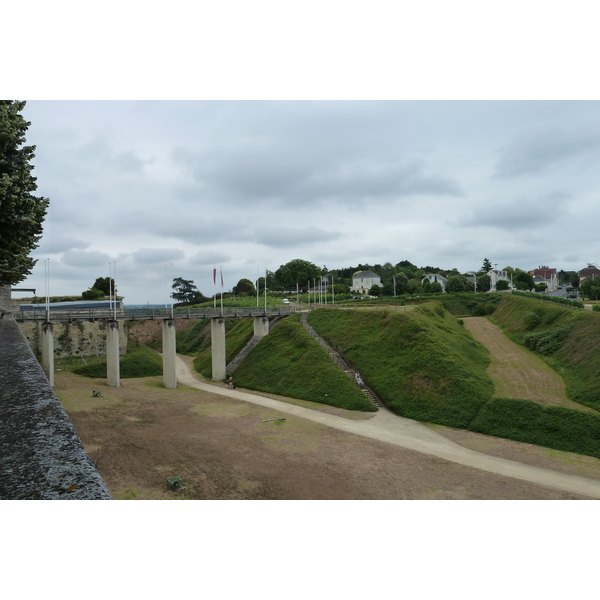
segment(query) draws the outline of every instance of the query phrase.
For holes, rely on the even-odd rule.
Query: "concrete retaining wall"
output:
[[[49,384],[45,375],[19,327],[11,315],[7,313],[0,320],[0,499],[34,500],[55,499],[112,499],[109,492],[82,444],[73,426]]]
[[[54,357],[101,355],[106,357],[106,344],[107,334],[105,321],[90,322],[86,321],[76,321],[72,323],[53,323],[54,331]],[[42,322],[21,322],[19,326],[35,355],[41,358],[42,346]],[[127,327],[125,322],[121,322],[119,328],[119,352],[121,356],[127,353]]]

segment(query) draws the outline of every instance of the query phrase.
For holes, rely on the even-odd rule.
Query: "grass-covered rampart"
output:
[[[370,411],[376,410],[346,374],[334,365],[325,351],[313,340],[302,326],[299,315],[293,315],[285,318],[256,346],[233,374],[237,386],[250,389],[292,397],[351,410]]]
[[[493,318],[513,340],[528,347],[544,357],[547,363],[552,367],[565,379],[568,395],[570,399],[600,411],[600,315],[587,311],[548,303],[534,299],[509,295],[503,298],[494,314]]]
[[[407,313],[316,310],[309,314],[309,324],[355,365],[390,409],[399,415],[417,420],[437,423],[459,428],[466,428],[492,394],[493,384],[486,371],[489,361],[487,350],[477,342],[439,302],[428,302]]]
[[[196,370],[208,379],[212,378],[212,357],[210,319],[202,320],[203,325],[199,324],[197,329],[191,328],[187,337],[178,333],[177,342],[177,351],[186,354],[196,354],[194,361],[194,366]],[[226,344],[226,364],[235,358],[253,336],[254,330],[253,318],[229,318],[225,320]]]
[[[485,434],[577,453],[600,457],[600,415],[575,410],[541,405],[522,399],[492,398],[492,384],[485,372],[488,361],[486,350],[472,339],[455,318],[447,314],[437,302],[430,302],[408,313],[363,313],[356,311],[315,311],[308,317],[314,328],[353,362],[365,375],[378,394],[396,414],[422,421],[441,424]],[[493,306],[493,317],[514,340],[534,348],[566,378],[572,400],[597,408],[600,388],[600,347],[600,316],[538,301],[498,294],[497,299],[481,298],[479,306]],[[465,310],[478,311],[477,305],[465,306],[464,299],[448,299],[458,315]]]

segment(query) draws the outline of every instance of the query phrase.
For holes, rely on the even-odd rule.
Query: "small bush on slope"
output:
[[[333,364],[326,352],[309,336],[302,326],[298,314],[284,319],[253,349],[233,375],[236,384],[240,387],[297,398],[352,410],[371,411],[376,410],[346,374]]]
[[[320,334],[342,352],[363,374],[388,407],[399,415],[422,421],[432,422],[465,429],[486,401],[492,397],[493,385],[486,371],[489,360],[487,350],[473,339],[469,332],[459,325],[456,319],[440,309],[439,302],[429,302],[408,313],[362,313],[358,311],[336,311],[323,309],[310,312],[309,322]]]

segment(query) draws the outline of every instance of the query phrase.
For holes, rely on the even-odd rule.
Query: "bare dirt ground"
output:
[[[218,393],[181,387],[176,390],[162,388],[162,378],[124,379],[120,388],[110,388],[104,381],[80,377],[68,372],[58,372],[56,376],[56,391],[76,428],[83,443],[115,499],[577,499],[586,497],[456,464],[442,459],[338,430],[304,419],[287,415],[284,421],[263,421],[283,416],[275,410],[226,397]],[[437,431],[460,443],[479,451],[573,474],[600,478],[600,460],[543,449],[525,444],[437,427]],[[363,414],[302,402],[304,406],[350,418],[370,418]],[[185,486],[176,492],[167,490],[167,477],[182,477]],[[92,397],[93,390],[102,392],[100,397]]]

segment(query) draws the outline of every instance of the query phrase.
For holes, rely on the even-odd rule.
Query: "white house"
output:
[[[431,283],[436,283],[436,282],[440,284],[442,288],[442,292],[445,292],[446,285],[447,279],[442,275],[435,273],[430,273],[422,275],[421,281],[427,279]]]
[[[369,270],[357,272],[352,276],[352,286],[351,291],[363,295],[367,295],[373,285],[381,286],[381,280],[380,276]]]
[[[509,289],[512,289],[512,284],[507,272],[503,270],[493,269],[488,272],[490,279],[490,292],[494,292],[498,290],[496,290],[496,285],[498,281],[507,281],[509,285]]]

